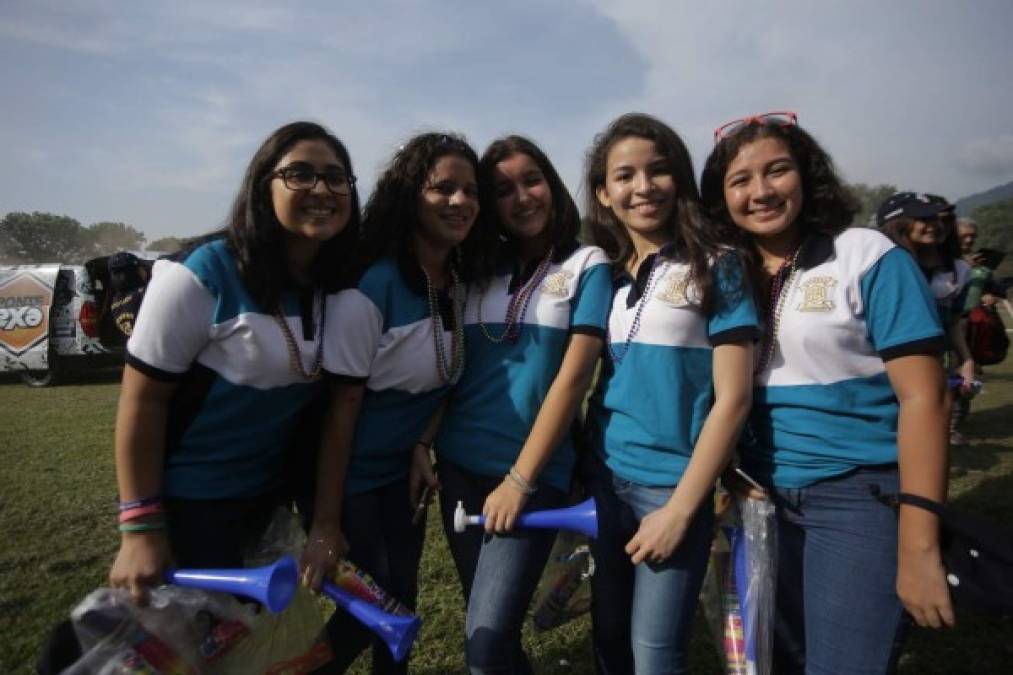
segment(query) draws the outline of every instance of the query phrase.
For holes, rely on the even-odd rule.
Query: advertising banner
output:
[[[59,269],[59,265],[0,267],[0,371],[48,370],[49,317],[53,301],[54,287]]]

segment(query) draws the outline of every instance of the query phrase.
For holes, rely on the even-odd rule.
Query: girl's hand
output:
[[[414,446],[411,466],[409,473],[409,498],[411,509],[418,508],[424,484],[432,490],[439,490],[441,487],[431,461],[428,447],[420,442]]]
[[[527,502],[528,496],[522,492],[505,478],[499,486],[488,495],[483,506],[482,512],[485,516],[485,531],[491,533],[505,533],[511,531],[518,516]]]
[[[949,591],[938,548],[927,550],[907,550],[901,545],[898,554],[897,592],[901,602],[919,626],[937,628],[955,626],[955,618]]]
[[[631,556],[631,562],[635,565],[645,561],[652,564],[661,564],[672,555],[683,538],[693,513],[686,514],[682,509],[666,504],[665,506],[646,515],[641,521],[638,530],[625,547],[625,552]]]
[[[163,529],[145,532],[127,532],[122,534],[120,548],[109,574],[109,583],[112,588],[122,588],[128,590],[134,603],[143,606],[147,604],[149,587],[164,584],[163,575],[172,562],[167,535]]]
[[[962,377],[963,381],[961,385],[961,394],[967,395],[971,393],[972,383],[976,378],[976,366],[974,360],[968,359],[962,363],[957,372]]]
[[[314,524],[311,529],[300,562],[300,575],[303,585],[315,592],[319,592],[324,579],[331,575],[337,562],[347,554],[348,544],[340,528],[328,528]]]

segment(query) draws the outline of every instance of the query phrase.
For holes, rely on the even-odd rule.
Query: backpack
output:
[[[967,324],[967,343],[975,362],[980,365],[992,365],[1000,363],[1006,358],[1010,343],[1003,322],[994,307],[977,306],[969,312]]]

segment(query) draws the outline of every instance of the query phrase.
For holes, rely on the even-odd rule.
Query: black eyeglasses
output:
[[[316,187],[318,180],[323,180],[327,188],[333,193],[343,195],[350,195],[352,186],[356,183],[356,177],[337,167],[330,167],[319,173],[310,163],[296,162],[273,171],[271,177],[280,177],[287,188],[291,190],[311,190]]]

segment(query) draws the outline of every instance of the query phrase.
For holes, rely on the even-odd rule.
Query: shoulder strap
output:
[[[946,516],[947,507],[943,504],[923,497],[906,493],[899,493],[896,498],[900,504],[905,504],[917,507],[929,511],[942,518]]]

